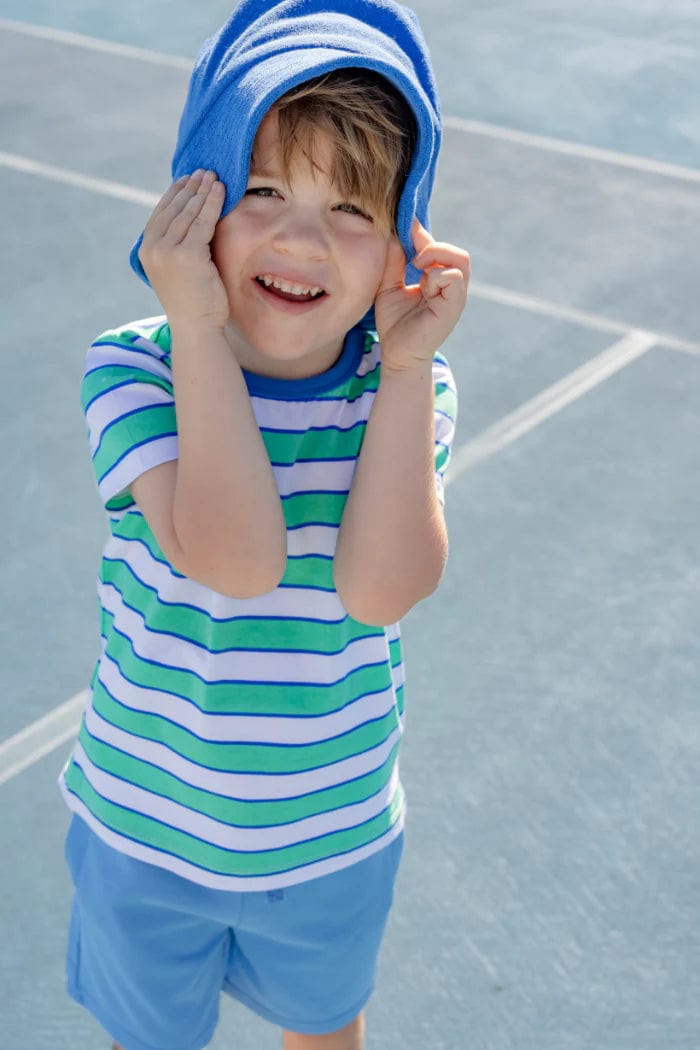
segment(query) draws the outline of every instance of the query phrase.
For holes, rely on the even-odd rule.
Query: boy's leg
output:
[[[321,1035],[312,1035],[297,1033],[287,1030],[283,1030],[283,1050],[362,1050],[364,1043],[364,1012],[361,1012],[350,1024],[335,1032]]]

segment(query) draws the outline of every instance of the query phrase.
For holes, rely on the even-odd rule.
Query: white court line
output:
[[[159,199],[159,195],[124,184],[90,176],[14,154],[0,151],[0,166],[24,173],[38,176],[57,182],[78,187],[105,196],[109,196],[122,200],[147,206],[153,208]]]
[[[451,482],[467,470],[491,457],[632,362],[656,345],[652,334],[642,331],[633,331],[607,349],[483,431],[456,451],[447,472],[446,483]]]
[[[648,332],[634,331],[609,348],[482,432],[455,452],[446,479],[446,484],[450,484],[465,471],[491,457],[652,348],[656,344]],[[83,691],[0,745],[0,786],[64,743],[76,735],[88,691]]]
[[[653,159],[600,148],[552,137],[538,135],[480,121],[447,115],[443,119],[444,127],[463,132],[513,142],[533,148],[569,155],[671,178],[700,182],[700,169],[657,161]],[[17,20],[0,18],[0,30],[11,32],[94,51],[132,59],[152,64],[191,71],[194,60],[114,42],[104,39]]]
[[[573,323],[590,329],[621,335],[640,330],[638,326],[582,311],[498,286],[476,282],[470,282],[470,293],[472,297]],[[152,208],[159,200],[158,194],[135,187],[99,178],[40,162],[18,155],[0,151],[0,166],[80,188],[92,192]],[[648,331],[653,343],[663,348],[700,355],[700,345],[668,334]]]
[[[76,736],[82,713],[88,694],[86,689],[68,700],[5,741],[0,746],[0,785],[5,783],[65,742]]]
[[[539,314],[587,328],[621,336],[643,331],[652,339],[654,344],[664,348],[692,354],[700,354],[700,345],[666,333],[656,332],[599,315],[555,303],[498,286],[479,282],[470,282],[469,293],[477,298],[533,313]]]
[[[170,55],[73,32],[61,30],[46,26],[15,20],[0,18],[0,29],[36,38],[89,50],[137,60],[152,64],[191,71],[194,60]]]
[[[605,149],[571,141],[525,132],[484,122],[447,115],[443,120],[444,127],[470,134],[506,141],[536,149],[563,154],[664,177],[700,183],[700,169],[659,161],[641,156]]]

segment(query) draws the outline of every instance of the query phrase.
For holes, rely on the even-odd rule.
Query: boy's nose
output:
[[[316,260],[326,259],[329,252],[329,240],[322,222],[317,219],[304,213],[293,217],[289,216],[282,221],[273,234],[272,240],[274,248],[281,253]]]

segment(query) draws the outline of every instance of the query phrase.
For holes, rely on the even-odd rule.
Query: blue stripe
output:
[[[291,461],[271,461],[271,465],[274,467],[286,468],[290,469],[299,464],[333,463],[337,464],[344,463],[356,462],[358,456],[352,456],[348,457],[324,457],[302,458],[296,458]]]
[[[303,490],[295,491],[280,497],[283,501],[298,496],[333,496],[348,495],[350,490],[313,490]]]
[[[347,434],[358,427],[366,426],[366,420],[360,420],[345,428],[339,427],[335,425],[330,425],[325,427],[317,426],[299,430],[283,428],[259,427],[261,433],[292,435],[295,436],[304,436],[308,434],[333,432],[341,434]]]

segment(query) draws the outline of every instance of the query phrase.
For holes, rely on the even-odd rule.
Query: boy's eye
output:
[[[278,191],[271,187],[253,187],[246,190],[244,196],[254,196],[267,197],[278,196]]]
[[[337,205],[337,209],[347,214],[356,215],[368,220],[369,222],[373,222],[372,216],[362,210],[352,203],[346,202]]]

